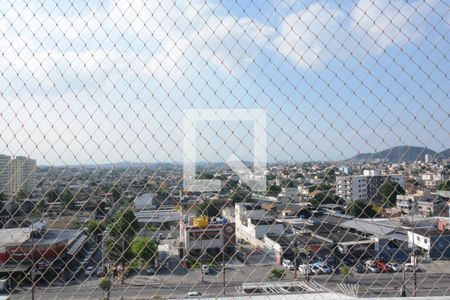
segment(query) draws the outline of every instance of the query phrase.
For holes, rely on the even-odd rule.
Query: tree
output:
[[[60,198],[61,204],[65,209],[74,209],[75,207],[75,201],[74,196],[70,190],[66,188],[62,193]]]
[[[139,258],[144,264],[146,268],[148,264],[153,265],[157,256],[158,250],[158,242],[154,239],[144,236],[139,236],[134,238],[132,242],[131,249],[136,258]]]
[[[105,277],[103,277],[99,280],[98,285],[103,291],[107,293],[106,299],[109,299],[110,295],[110,291],[112,286],[112,284],[110,280],[106,275]]]
[[[116,213],[115,220],[112,224],[109,230],[109,237],[106,244],[108,248],[108,255],[113,263],[116,263],[120,261],[127,261],[133,258],[133,253],[131,252],[130,245],[132,241],[137,234],[140,230],[140,226],[137,219],[134,214],[129,208],[125,210],[121,210]]]
[[[117,190],[118,189],[114,187],[111,189],[112,199],[115,203],[116,202],[120,200],[122,196],[122,194]]]
[[[198,178],[196,179],[210,180],[214,178],[214,175],[209,173],[202,173],[196,177]]]
[[[25,193],[21,188],[16,194],[16,198],[19,200],[21,200],[25,199],[29,197],[29,195]]]
[[[448,180],[444,182],[439,184],[437,190],[448,191],[450,191],[450,180]]]
[[[97,206],[95,210],[95,213],[100,216],[105,216],[106,214],[106,202],[104,201],[100,201]]]
[[[210,218],[218,216],[220,213],[219,209],[214,205],[213,201],[207,200],[204,201],[196,205],[196,214],[197,216],[204,215],[208,216]]]
[[[332,187],[333,186],[323,183],[322,183],[318,185],[313,185],[308,188],[309,193],[311,193],[317,191],[326,191],[331,189]]]
[[[350,266],[344,265],[339,268],[340,272],[341,276],[342,275],[348,285],[349,277],[353,276],[352,269]]]
[[[240,185],[239,187],[234,190],[230,197],[233,203],[239,203],[246,202],[250,200],[252,196],[252,191],[248,186],[244,185]]]
[[[49,203],[53,203],[57,201],[59,196],[57,192],[54,190],[49,190],[46,194],[47,202]]]
[[[316,208],[320,206],[320,205],[329,204],[342,204],[343,200],[339,197],[335,195],[326,192],[322,192],[317,194],[309,200],[309,202],[312,208]]]
[[[404,195],[405,193],[404,189],[397,183],[390,181],[385,182],[381,185],[379,192],[382,198],[382,200],[384,204],[389,206],[390,207],[395,206],[396,202],[396,199],[397,195]]]
[[[281,191],[281,187],[277,185],[273,184],[271,185],[270,185],[266,193],[267,196],[278,196],[278,195]]]
[[[273,268],[269,273],[269,278],[272,279],[280,279],[284,277],[286,273],[286,270],[283,268]]]
[[[364,218],[373,218],[377,216],[378,216],[379,212],[378,210],[370,201],[366,200],[355,200],[349,205],[347,209],[347,213],[355,217]]]
[[[91,235],[96,235],[103,232],[106,229],[105,226],[102,221],[89,220],[86,224],[86,231]]]

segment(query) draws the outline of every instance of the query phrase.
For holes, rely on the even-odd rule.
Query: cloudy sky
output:
[[[183,108],[266,108],[268,160],[331,160],[345,158],[357,153],[378,150],[402,144],[426,146],[438,151],[450,147],[449,90],[449,7],[447,1],[357,0],[353,1],[233,1],[158,1],[16,1],[0,2],[0,153],[32,156],[41,164],[105,163],[123,161],[179,161],[183,160],[182,133]],[[213,122],[200,127],[197,152],[200,160],[223,160],[233,153],[244,159],[251,159],[253,143],[251,124]]]

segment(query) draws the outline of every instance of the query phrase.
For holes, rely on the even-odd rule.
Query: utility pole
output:
[[[415,227],[414,220],[414,214],[413,212],[412,219],[413,231],[412,235],[413,257],[413,289],[412,296],[415,297],[416,297],[417,282],[416,265],[416,258],[415,239],[415,235],[414,231]],[[413,210],[414,212],[414,209]]]
[[[403,280],[400,293],[401,293],[401,297],[406,297],[406,291],[405,287],[406,289],[405,284],[406,280],[405,275],[405,268],[403,263]]]
[[[34,254],[35,250],[35,246],[33,238],[33,230],[31,233],[31,245],[32,257],[31,276],[32,284],[32,288],[31,292],[32,292],[31,296],[32,300],[36,299],[35,298],[35,279],[36,275],[35,262],[35,256]]]
[[[298,266],[297,268],[298,251],[298,244],[297,239],[294,243],[294,259],[293,263],[294,269],[294,278],[297,279],[297,272]]]
[[[225,255],[224,251],[225,251],[223,247],[222,250],[222,271],[223,279],[222,277],[223,285],[223,295],[225,295],[226,278],[225,275],[225,261],[224,257]]]

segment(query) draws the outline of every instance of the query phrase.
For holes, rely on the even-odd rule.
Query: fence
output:
[[[449,7],[446,1],[361,0],[349,1],[142,1],[31,1],[6,1],[0,4],[0,293],[15,299],[116,299],[264,296],[335,297],[445,296],[449,294],[450,223],[449,138]]]

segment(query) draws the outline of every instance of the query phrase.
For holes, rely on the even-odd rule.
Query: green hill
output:
[[[394,163],[397,162],[402,162],[425,161],[425,155],[428,154],[433,157],[440,160],[447,159],[450,157],[450,148],[438,153],[430,149],[425,147],[409,146],[399,146],[377,152],[373,153],[366,153],[358,154],[349,160],[356,161],[363,161],[380,160]]]

